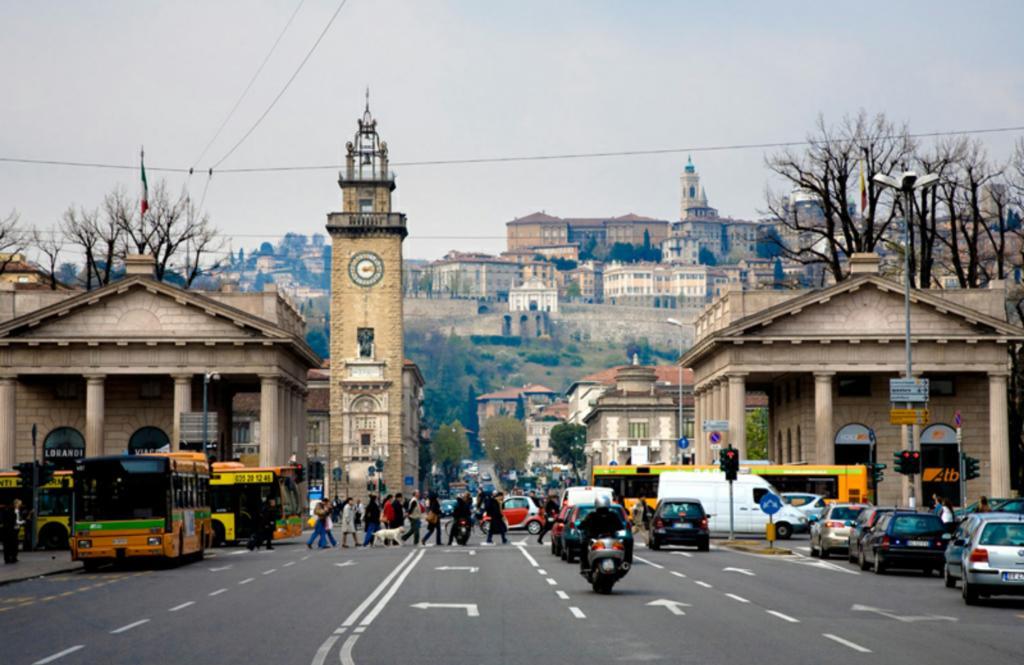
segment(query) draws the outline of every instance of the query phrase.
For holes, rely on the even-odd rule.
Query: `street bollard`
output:
[[[774,548],[774,542],[776,538],[776,531],[775,526],[770,516],[769,522],[766,525],[766,540],[768,541],[770,550]]]

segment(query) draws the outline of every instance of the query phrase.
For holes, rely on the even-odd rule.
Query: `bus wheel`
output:
[[[68,549],[68,545],[69,535],[66,529],[60,524],[52,523],[44,526],[39,535],[40,544],[46,549],[53,550]]]

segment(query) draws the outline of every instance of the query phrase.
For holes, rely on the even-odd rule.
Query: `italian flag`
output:
[[[140,151],[141,176],[142,186],[142,193],[140,206],[141,208],[141,214],[143,215],[149,210],[148,195],[148,184],[144,164],[144,151]]]

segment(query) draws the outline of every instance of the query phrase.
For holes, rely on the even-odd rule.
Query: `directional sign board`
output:
[[[729,427],[729,420],[702,420],[702,430],[706,433],[719,431],[728,431]]]
[[[899,379],[890,379],[890,401],[896,403],[927,403],[929,400],[929,379],[909,379],[901,378]]]
[[[780,497],[772,493],[768,493],[763,496],[759,503],[761,510],[768,515],[773,515],[781,510],[783,503]]]
[[[928,423],[929,415],[928,409],[890,409],[890,423],[893,425],[924,425]]]

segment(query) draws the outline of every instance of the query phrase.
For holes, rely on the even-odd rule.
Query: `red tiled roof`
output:
[[[538,414],[541,417],[555,417],[564,420],[568,418],[569,414],[569,406],[567,402],[559,401],[548,405],[541,409]]]
[[[566,220],[538,211],[527,215],[523,217],[513,219],[508,224],[547,222],[561,222]]]
[[[619,370],[630,365],[621,365],[606,369],[579,379],[580,382],[593,382],[605,385],[614,385],[616,381],[616,376]],[[675,365],[659,365],[654,367],[656,375],[657,382],[678,385],[679,368]],[[693,374],[691,369],[684,369],[683,376],[683,385],[693,385]]]
[[[477,401],[496,400],[511,400],[518,399],[525,393],[535,394],[540,393],[556,395],[556,391],[542,385],[536,384],[529,384],[521,387],[506,388],[496,391],[478,396]]]

